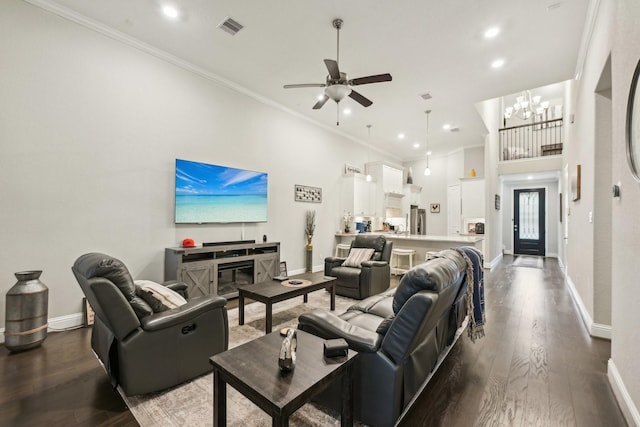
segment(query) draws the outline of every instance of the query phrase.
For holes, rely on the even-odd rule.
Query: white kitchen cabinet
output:
[[[405,200],[409,203],[407,204],[409,205],[421,206],[421,195],[422,187],[415,184],[406,184],[404,187]]]
[[[403,194],[403,173],[402,169],[398,169],[387,165],[382,165],[382,178],[384,193]]]
[[[403,187],[403,170],[399,167],[394,166],[383,162],[368,163],[368,170],[378,185],[374,191],[375,196],[374,204],[375,216],[385,218],[389,216],[401,216],[403,207],[402,200],[404,198]]]
[[[379,211],[376,208],[376,182],[367,182],[364,176],[360,174],[353,174],[355,175],[343,177],[342,196],[342,208],[340,214],[341,215],[345,212],[350,212],[354,216],[377,216]]]
[[[482,178],[464,178],[460,180],[461,186],[461,216],[463,220],[466,218],[485,218],[485,180]]]
[[[402,200],[402,215],[404,216],[410,213],[411,206],[419,206],[423,208],[421,200],[421,195],[422,187],[418,185],[414,184],[405,184],[403,188],[404,188],[404,197]]]
[[[485,182],[483,178],[460,178],[460,185],[453,185],[448,187],[447,198],[448,226],[448,234],[465,234],[469,231],[465,224],[471,220],[474,222],[483,222],[485,217]]]

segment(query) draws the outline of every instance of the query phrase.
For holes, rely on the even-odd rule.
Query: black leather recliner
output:
[[[389,265],[393,243],[383,236],[373,235],[358,235],[351,243],[350,253],[352,248],[369,248],[374,249],[374,254],[371,260],[362,262],[360,267],[348,267],[342,265],[346,258],[336,257],[326,257],[324,272],[326,276],[332,276],[337,278],[335,289],[336,294],[356,299],[362,299],[382,292],[388,289],[390,285],[390,269]]]
[[[436,253],[432,259],[409,270],[403,277],[397,287],[379,295],[375,295],[356,304],[339,316],[323,310],[316,310],[299,315],[299,329],[326,339],[344,338],[350,347],[360,353],[354,364],[354,415],[356,419],[373,426],[392,426],[428,377],[443,352],[453,341],[457,330],[461,325],[466,313],[465,294],[467,286],[466,275],[467,263],[460,253],[450,249]],[[340,409],[340,383],[335,383],[320,396],[319,402],[336,410]]]
[[[120,385],[126,395],[146,394],[171,387],[210,371],[209,357],[228,349],[228,323],[225,299],[221,297],[195,298],[176,308],[155,313],[147,303],[136,295],[134,282],[125,265],[115,258],[99,253],[89,253],[79,257],[74,263],[72,270],[95,313],[91,342],[92,348],[109,374],[114,387]],[[188,299],[186,283],[169,282],[164,285]]]

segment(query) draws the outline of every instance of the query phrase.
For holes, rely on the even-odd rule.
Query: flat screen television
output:
[[[175,223],[179,224],[192,223],[220,223],[267,222],[267,200],[268,174],[266,173],[190,161],[180,159],[176,159],[175,176]]]

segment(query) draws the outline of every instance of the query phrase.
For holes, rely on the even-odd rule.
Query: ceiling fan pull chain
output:
[[[339,107],[339,103],[336,103],[337,109],[337,121],[336,125],[339,126],[339,116],[340,118],[339,111],[340,111]]]

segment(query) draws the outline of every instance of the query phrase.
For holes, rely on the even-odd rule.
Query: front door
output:
[[[530,255],[545,256],[545,188],[538,188],[536,189],[526,189],[514,190],[514,254],[519,255]]]

